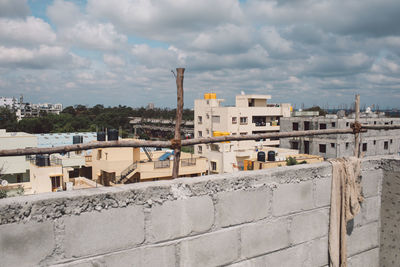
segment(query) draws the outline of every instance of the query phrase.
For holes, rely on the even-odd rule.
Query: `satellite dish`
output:
[[[1,185],[5,187],[6,186],[8,185],[8,181],[6,180],[1,180]]]

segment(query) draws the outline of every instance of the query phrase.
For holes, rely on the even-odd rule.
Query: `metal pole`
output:
[[[359,121],[360,117],[360,95],[358,94],[356,94],[355,99],[355,129],[359,128],[358,127],[358,125],[360,125]],[[359,157],[360,147],[360,133],[356,130],[355,133],[355,144],[354,155],[355,157]]]

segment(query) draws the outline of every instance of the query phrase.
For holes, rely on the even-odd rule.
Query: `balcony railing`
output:
[[[182,159],[181,161],[181,165],[182,167],[191,166],[195,166],[196,164],[196,158],[190,158],[188,159]]]
[[[166,161],[154,161],[154,169],[166,168],[170,168],[170,161],[168,160],[164,160]]]

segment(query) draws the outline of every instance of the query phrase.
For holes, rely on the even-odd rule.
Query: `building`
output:
[[[10,109],[16,109],[18,105],[18,100],[14,97],[10,98],[4,97],[0,97],[0,107],[2,107]]]
[[[29,181],[29,172],[30,166],[25,156],[14,156],[12,157],[0,157],[0,169],[1,179],[6,180],[10,183],[19,183]],[[31,147],[37,147],[37,139],[35,135],[30,134],[22,132],[8,132],[4,129],[0,129],[0,149],[19,149]]]
[[[280,146],[284,148],[298,149],[301,153],[319,155],[325,158],[330,158],[345,157],[354,155],[354,134],[332,134],[330,135],[322,135],[310,137],[304,137],[282,138]],[[398,154],[400,150],[400,130],[368,130],[368,132],[360,134],[361,138],[360,145],[360,152],[365,156],[383,155],[394,154]],[[350,117],[343,117],[335,115],[318,116],[312,117],[297,117],[283,118],[281,121],[281,131],[284,132],[308,130],[331,129],[342,129],[349,128],[354,121],[354,113]],[[373,113],[362,113],[360,119],[361,124],[378,125],[383,125],[400,124],[400,118],[389,118]]]
[[[215,94],[205,94],[203,99],[196,99],[194,110],[195,121],[194,134],[195,138],[207,137],[225,135],[238,135],[257,134],[273,132],[279,132],[281,118],[290,116],[291,108],[290,104],[271,104],[267,101],[271,99],[270,95],[237,95],[235,106],[222,106],[223,99],[217,99]],[[264,147],[279,146],[279,139],[266,139],[261,142],[257,142],[252,140],[238,142],[222,143],[207,145],[202,144],[195,146],[195,153],[207,157],[209,161],[209,171],[219,173],[232,172],[243,167],[244,160],[251,158],[254,152]]]
[[[92,167],[92,180],[107,185],[114,183],[127,183],[148,181],[157,180],[171,179],[172,175],[173,159],[172,151],[151,151],[146,150],[142,152],[140,148],[103,148],[93,150],[92,155],[86,155],[86,167]],[[184,177],[189,177],[205,175],[207,172],[207,167],[206,158],[187,153],[182,152],[180,161],[179,176]]]

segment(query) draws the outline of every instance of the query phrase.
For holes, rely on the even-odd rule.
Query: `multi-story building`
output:
[[[0,97],[0,107],[4,107],[10,109],[16,109],[18,105],[18,100],[15,98],[14,97],[10,98],[4,97]]]
[[[194,110],[195,121],[194,134],[195,138],[208,137],[222,135],[239,135],[256,134],[274,132],[279,132],[281,118],[290,116],[291,108],[290,104],[272,104],[267,101],[272,97],[269,95],[237,95],[235,106],[222,106],[223,99],[217,99],[215,94],[205,94],[204,99],[196,99]],[[279,139],[268,139],[257,142],[252,140],[248,141],[244,141],[206,145],[203,144],[195,146],[195,153],[206,156],[209,161],[209,171],[221,173],[235,171],[235,166],[243,167],[243,161],[250,158],[255,151],[264,147],[279,146]]]
[[[350,156],[354,155],[354,146],[355,142],[353,134],[333,134],[329,135],[323,135],[308,137],[303,137],[285,138],[281,139],[280,147],[285,148],[298,149],[301,153],[319,155],[325,158],[333,158]],[[281,120],[281,131],[284,132],[308,130],[331,129],[340,129],[349,128],[354,121],[354,114],[348,117],[343,117],[335,115],[317,116],[313,117],[307,116],[285,118]],[[361,138],[360,145],[360,152],[365,156],[393,154],[398,154],[400,150],[400,130],[368,130],[368,132],[360,134]],[[383,125],[400,124],[400,118],[390,118],[369,112],[361,114],[360,122],[363,124],[376,125]]]

